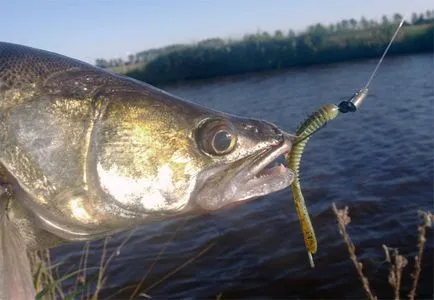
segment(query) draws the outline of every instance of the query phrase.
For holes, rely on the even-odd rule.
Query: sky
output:
[[[354,18],[358,20],[363,16],[367,18],[380,20],[382,15],[391,16],[395,13],[399,13],[409,20],[413,12],[420,13],[434,8],[433,0],[320,0],[170,0],[137,0],[133,1],[97,0],[78,0],[74,1],[62,0],[0,0],[0,41],[18,43],[59,53],[92,63],[98,58],[109,59],[119,57],[126,58],[128,54],[176,43],[193,43],[204,39],[216,37],[229,38],[237,38],[246,33],[254,33],[258,30],[272,32],[279,29],[286,33],[289,29],[299,31],[315,23],[329,24],[345,19]]]

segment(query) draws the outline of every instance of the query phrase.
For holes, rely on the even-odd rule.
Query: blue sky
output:
[[[96,58],[105,58],[126,57],[128,53],[133,53],[150,48],[177,43],[189,43],[212,37],[237,37],[260,30],[272,32],[277,29],[287,31],[288,29],[301,30],[314,23],[319,22],[326,24],[349,18],[359,19],[362,17],[380,19],[383,14],[391,15],[397,11],[409,19],[412,12],[424,12],[428,9],[434,9],[434,2],[430,0],[396,0],[392,1],[370,0],[359,1],[341,0],[295,0],[158,0],[124,1],[78,0],[74,1],[60,0],[52,1],[42,0],[36,1],[32,0],[0,1],[0,40],[28,45],[56,52],[93,63]]]

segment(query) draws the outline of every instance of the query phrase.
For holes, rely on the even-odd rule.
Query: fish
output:
[[[9,292],[0,291],[0,299],[8,299],[15,287],[25,285],[29,292],[15,297],[28,299],[35,295],[29,286],[29,265],[22,253],[28,250],[48,248],[64,243],[98,239],[139,225],[180,216],[198,215],[233,206],[287,188],[294,179],[294,171],[284,165],[275,163],[278,158],[290,153],[295,136],[266,121],[242,117],[214,110],[171,94],[154,86],[56,53],[16,44],[0,42],[0,196],[2,207],[0,214],[0,269],[3,273],[0,287],[9,287]],[[21,263],[12,266],[11,254]],[[4,270],[16,270],[6,274]]]

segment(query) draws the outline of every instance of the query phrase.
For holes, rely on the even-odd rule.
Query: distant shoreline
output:
[[[277,70],[286,70],[290,68],[325,64],[380,57],[388,43],[399,21],[400,16],[396,14],[392,22],[383,19],[383,23],[379,24],[373,21],[362,20],[358,23],[354,20],[345,20],[335,25],[324,26],[320,24],[312,25],[304,32],[297,35],[290,30],[285,36],[281,31],[276,31],[273,36],[265,32],[246,36],[242,39],[236,40],[209,39],[192,45],[174,45],[164,48],[147,50],[130,57],[128,62],[111,68],[108,62],[101,60],[97,60],[97,65],[109,68],[113,71],[153,84],[167,84],[171,83]],[[421,15],[413,20],[413,24],[406,23],[398,35],[390,50],[388,55],[401,55],[434,51],[434,11],[425,18]],[[112,64],[120,63],[120,60],[114,60]]]
[[[218,82],[224,80],[232,81],[232,82],[240,80],[253,76],[270,76],[284,74],[291,71],[295,72],[309,68],[325,68],[329,67],[334,66],[338,67],[339,64],[352,63],[356,63],[368,60],[372,60],[372,67],[373,69],[381,56],[375,56],[377,57],[363,58],[356,58],[352,59],[333,62],[329,62],[310,64],[288,67],[290,68],[278,69],[273,69],[235,74],[218,76],[214,77],[192,79],[175,81],[160,83],[151,83],[154,85],[161,88],[173,87],[174,86],[186,84],[191,85],[200,85],[204,83]],[[424,52],[408,53],[396,53],[390,54],[388,53],[385,59],[388,60],[391,58],[396,58],[405,56],[416,55],[426,55],[431,51],[422,51]],[[128,76],[130,75],[124,74]]]

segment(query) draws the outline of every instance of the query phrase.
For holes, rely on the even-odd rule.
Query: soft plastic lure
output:
[[[367,95],[368,89],[364,88],[355,94],[351,99],[342,102],[338,105],[332,104],[327,104],[323,106],[317,111],[310,115],[298,128],[296,132],[296,139],[291,154],[288,159],[288,165],[290,169],[294,170],[296,176],[291,186],[294,201],[296,209],[298,215],[310,261],[311,267],[314,267],[312,255],[316,253],[317,249],[317,243],[314,231],[305,203],[300,184],[299,175],[299,170],[301,162],[301,158],[305,147],[312,134],[314,133],[324,126],[327,122],[336,118],[340,113],[353,112],[360,106],[363,100]]]
[[[357,92],[348,100],[342,102],[338,105],[332,104],[327,104],[323,106],[318,110],[312,114],[297,128],[295,141],[291,153],[288,157],[288,167],[293,170],[295,174],[295,178],[291,185],[292,194],[303,234],[306,247],[308,251],[309,259],[311,267],[314,267],[312,254],[315,254],[317,250],[317,242],[312,224],[305,203],[300,184],[299,175],[299,170],[301,162],[301,158],[305,147],[311,136],[321,128],[329,121],[335,119],[340,113],[355,112],[360,106],[367,95],[369,86],[380,65],[404,22],[403,18],[399,25],[365,86]]]

